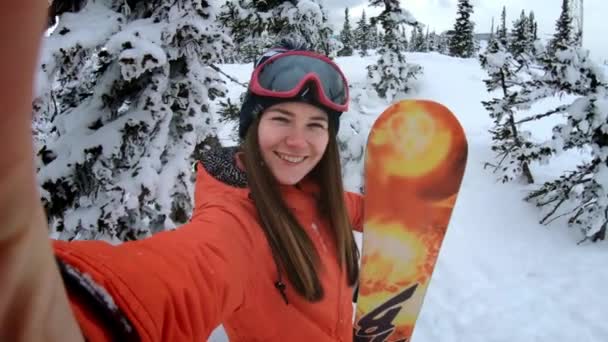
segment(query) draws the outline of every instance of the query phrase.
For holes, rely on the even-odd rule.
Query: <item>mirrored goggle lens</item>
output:
[[[322,90],[327,98],[334,103],[341,105],[345,105],[347,95],[345,83],[339,71],[334,67],[323,60],[308,56],[296,55],[289,55],[277,59],[265,65],[258,75],[258,82],[261,87],[269,91],[284,92],[293,90],[302,79],[304,77],[310,73],[316,74],[321,82]]]

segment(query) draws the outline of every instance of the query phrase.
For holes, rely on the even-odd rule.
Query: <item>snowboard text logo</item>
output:
[[[418,284],[415,284],[393,297],[364,316],[358,322],[354,336],[354,342],[384,342],[392,334],[395,329],[393,322],[396,317],[402,309],[403,303],[412,297],[416,290]],[[407,342],[407,339],[400,339],[393,342]]]

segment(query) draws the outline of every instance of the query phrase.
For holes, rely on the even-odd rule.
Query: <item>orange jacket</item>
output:
[[[292,289],[286,275],[282,275],[288,304],[274,285],[279,275],[266,238],[256,218],[256,211],[247,189],[227,185],[199,166],[195,190],[195,208],[190,222],[175,230],[159,233],[147,239],[129,242],[116,246],[100,241],[54,242],[54,246],[69,294],[73,309],[84,333],[90,341],[125,340],[138,335],[141,341],[204,341],[219,324],[223,325],[231,341],[350,341],[352,337],[352,288],[348,287],[344,273],[340,270],[326,223],[317,213],[312,193],[315,188],[311,183],[299,188],[284,186],[281,190],[288,205],[314,241],[322,260],[320,275],[325,292],[324,300],[316,303],[307,302]],[[362,225],[362,202],[359,194],[346,193],[345,198],[353,226],[359,230]]]

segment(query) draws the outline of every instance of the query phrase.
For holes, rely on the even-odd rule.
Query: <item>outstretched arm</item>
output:
[[[0,341],[83,341],[81,333],[72,314],[48,239],[47,223],[36,186],[31,129],[31,107],[35,66],[45,22],[45,9],[49,2],[42,0],[21,0],[17,1],[1,1],[0,6],[0,43],[2,47],[0,58],[0,143],[2,149],[0,156]]]
[[[137,334],[140,341],[205,341],[214,329],[246,302],[245,289],[253,277],[251,263],[256,261],[254,237],[246,227],[245,217],[234,213],[225,206],[209,206],[189,223],[172,231],[160,232],[149,238],[113,246],[101,241],[58,241],[54,243],[56,254],[63,264],[70,269],[65,279],[83,333],[93,341],[132,341]]]

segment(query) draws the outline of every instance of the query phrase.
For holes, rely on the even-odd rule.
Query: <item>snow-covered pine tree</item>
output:
[[[448,55],[449,53],[449,42],[450,38],[449,31],[445,32],[443,32],[437,36],[437,51],[441,54]]]
[[[289,1],[284,1],[276,8],[272,12],[273,24],[271,26],[278,37],[295,37],[307,41],[311,48],[327,55],[334,55],[338,46],[331,39],[333,31],[329,25],[327,13],[320,0],[298,0],[297,2]]]
[[[536,41],[538,38],[538,24],[536,21],[535,16],[533,11],[531,11],[528,18],[529,30],[531,34],[532,41]]]
[[[519,91],[525,81],[521,76],[522,65],[506,48],[498,39],[491,40],[484,54],[480,54],[480,61],[483,68],[488,72],[489,78],[484,80],[488,91],[501,90],[501,97],[482,102],[493,121],[493,126],[490,131],[492,135],[492,149],[496,155],[497,162],[485,164],[494,168],[494,172],[498,173],[502,182],[507,182],[524,176],[527,183],[533,183],[534,179],[529,166],[532,161],[546,158],[551,152],[549,148],[535,144],[530,141],[530,133],[522,130],[515,121],[514,114],[517,108],[528,106],[537,99],[533,98],[527,99],[519,95]]]
[[[358,51],[360,56],[367,56],[370,43],[369,26],[365,10],[362,10],[361,17],[357,23],[357,27],[355,29],[355,46]]]
[[[370,6],[384,6],[384,10],[376,17],[372,19],[374,23],[380,23],[384,32],[384,39],[381,46],[377,52],[380,56],[376,64],[368,65],[368,79],[380,97],[385,98],[394,99],[397,95],[406,93],[409,89],[409,80],[414,77],[422,71],[421,66],[414,64],[407,63],[405,56],[398,41],[399,31],[398,26],[405,24],[415,26],[419,24],[410,12],[401,8],[398,0],[370,0]]]
[[[256,58],[259,54],[284,37],[290,37],[294,39],[305,40],[312,49],[330,55],[336,53],[338,45],[332,41],[332,30],[329,25],[326,11],[318,0],[301,0],[297,1],[281,0],[233,0],[224,4],[223,9],[219,17],[222,24],[230,30],[238,48],[244,45],[248,49],[245,57],[249,60],[252,50],[254,55],[252,59]]]
[[[506,8],[504,5],[502,10],[501,17],[501,21],[499,26],[497,30],[496,38],[502,46],[507,47],[508,45],[508,37],[506,21]]]
[[[547,224],[561,217],[567,217],[569,226],[582,230],[584,240],[605,240],[608,223],[608,83],[604,69],[589,58],[589,52],[578,46],[562,47],[558,44],[558,49],[549,53],[542,60],[546,73],[541,80],[557,93],[564,93],[582,96],[565,108],[567,123],[554,126],[552,146],[556,154],[572,149],[590,154],[590,158],[581,162],[574,171],[567,172],[556,180],[547,182],[538,189],[530,193],[526,199],[540,207],[549,207],[546,215],[541,219],[541,223]]]
[[[379,30],[378,25],[370,23],[369,24],[369,48],[373,50],[375,50],[379,47],[380,43],[379,38]]]
[[[413,29],[412,30],[410,34],[409,42],[407,51],[415,52],[415,43],[417,40],[417,31],[415,26],[411,28]]]
[[[530,26],[529,28],[530,36],[530,55],[533,60],[535,60],[536,56],[542,51],[546,51],[545,45],[538,36],[538,24],[535,18],[534,12],[531,11],[529,15],[528,22]],[[539,51],[537,47],[542,45],[541,51]]]
[[[405,51],[409,51],[410,45],[409,47],[409,42],[407,38],[407,33],[404,25],[401,25],[399,29],[400,31],[400,40],[399,42],[404,52]]]
[[[492,17],[491,24],[490,36],[488,41],[491,41],[495,39],[494,21],[494,17]]]
[[[327,11],[322,4],[322,0],[298,0],[297,6],[300,16],[295,18],[299,28],[300,37],[307,39],[310,35],[314,38],[309,41],[314,50],[322,53],[332,58],[336,57],[338,52],[344,47],[338,39],[334,37],[334,32],[329,22]]]
[[[473,52],[472,57],[473,57],[477,56],[481,48],[481,40],[476,37],[474,37],[473,42]]]
[[[39,103],[49,99],[48,94],[53,90],[56,111],[36,114],[46,117],[52,126],[52,132],[38,147],[38,178],[53,238],[66,239],[105,239],[115,242],[141,238],[186,222],[192,209],[192,156],[199,143],[206,137],[214,134],[214,124],[209,112],[212,100],[224,93],[225,87],[216,71],[208,65],[220,61],[230,41],[215,22],[216,5],[200,0],[181,1],[178,7],[167,1],[138,1],[106,0],[87,2],[78,13],[62,13],[54,31],[46,40],[42,58],[42,71],[48,88],[40,94]]]
[[[534,40],[530,28],[529,19],[526,15],[524,11],[522,10],[520,17],[516,20],[514,22],[509,44],[509,51],[516,59],[526,54],[531,54]]]
[[[458,0],[458,5],[457,18],[455,24],[454,23],[453,35],[450,40],[449,47],[450,55],[458,57],[468,58],[473,56],[475,52],[474,31],[474,24],[471,19],[471,16],[473,12],[473,6],[470,0]]]
[[[426,52],[430,51],[430,45],[429,47],[430,41],[430,35],[429,28],[427,25],[424,41],[424,51]]]
[[[350,22],[349,8],[345,8],[345,17],[343,27],[340,33],[340,40],[343,45],[343,49],[338,52],[338,56],[352,56],[353,54],[354,45],[355,45],[353,32],[351,27]]]
[[[439,41],[439,37],[434,30],[429,34],[428,43],[428,51],[430,52],[439,51],[439,45],[438,47]]]
[[[573,30],[572,23],[573,19],[569,7],[569,0],[562,0],[562,9],[559,18],[557,19],[555,27],[556,27],[554,35],[549,44],[548,51],[553,52],[564,49],[573,44]]]
[[[418,25],[414,28],[416,32],[415,39],[412,43],[413,46],[412,51],[417,52],[426,52],[427,48],[426,35],[424,34],[422,25]]]

